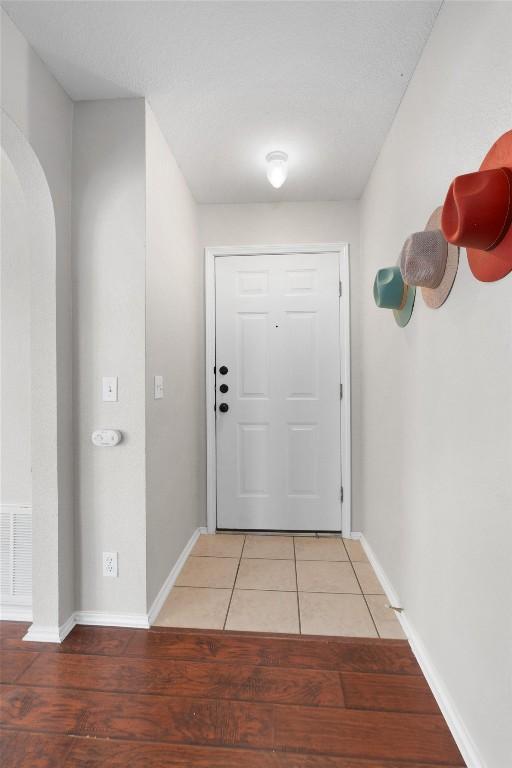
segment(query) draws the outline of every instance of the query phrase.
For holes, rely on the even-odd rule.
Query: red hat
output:
[[[447,242],[466,248],[471,271],[478,280],[488,282],[499,280],[512,271],[512,130],[501,136],[488,152],[478,172],[457,176],[450,187],[444,204],[441,223],[442,230]]]

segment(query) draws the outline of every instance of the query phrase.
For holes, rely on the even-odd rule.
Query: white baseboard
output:
[[[361,544],[376,575],[382,586],[390,604],[396,607],[402,607],[400,599],[397,593],[386,574],[372,549],[362,533],[357,535],[357,537],[361,542]],[[399,612],[396,613],[398,619],[402,620],[402,614]]]
[[[351,532],[348,537],[344,536],[344,538],[348,538],[356,540],[360,540],[362,538],[362,534],[361,532],[351,531]]]
[[[73,628],[75,625],[75,616],[73,613],[62,625],[58,626],[32,624],[23,638],[24,641],[54,643],[61,643]]]
[[[32,607],[29,605],[18,605],[6,603],[0,605],[0,621],[32,622]]]
[[[147,618],[149,627],[153,624],[159,613],[190,553],[200,535],[207,532],[206,527],[199,527],[194,532],[185,546],[158,593],[150,608]]]
[[[103,612],[85,611],[77,611],[70,616],[60,627],[32,624],[23,638],[23,640],[34,642],[44,642],[61,643],[65,638],[77,624],[85,625],[118,627],[141,628],[145,629],[149,628],[148,618],[146,614],[127,614]]]
[[[142,613],[115,613],[99,611],[78,611],[74,613],[75,624],[98,626],[137,628],[142,628],[147,629],[149,626],[147,615]]]
[[[476,747],[443,681],[419,635],[411,623],[405,610],[396,614],[409,641],[412,650],[441,711],[468,768],[486,768],[485,764]],[[398,595],[368,542],[362,534],[356,535],[352,534],[352,538],[360,538],[364,550],[385,592],[390,604],[397,607],[402,607]]]

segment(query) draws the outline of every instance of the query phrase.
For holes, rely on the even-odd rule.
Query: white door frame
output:
[[[327,243],[325,244],[308,244],[286,245],[209,247],[205,248],[205,302],[206,362],[205,368],[206,398],[207,456],[207,528],[209,533],[215,533],[217,524],[216,451],[215,376],[214,370],[215,364],[215,258],[225,256],[338,253],[339,259],[341,288],[340,305],[340,379],[343,394],[340,411],[341,461],[341,474],[343,489],[343,502],[341,506],[341,529],[345,538],[351,535],[351,434],[350,311],[349,243]]]

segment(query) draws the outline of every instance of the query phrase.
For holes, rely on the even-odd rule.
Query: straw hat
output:
[[[412,312],[414,304],[416,288],[405,283],[402,277],[399,266],[393,266],[378,270],[374,283],[373,293],[375,302],[378,307],[392,309],[396,321],[399,326],[404,327],[409,322]]]
[[[458,249],[456,245],[448,244],[440,228],[441,222],[442,207],[438,207],[431,215],[424,231],[414,233],[405,241],[401,254],[400,265],[402,277],[407,284],[421,287],[423,300],[431,308],[438,308],[446,301],[454,282],[458,267]]]
[[[488,152],[478,172],[457,176],[451,185],[444,204],[442,218],[442,230],[448,242],[467,248],[468,262],[474,276],[480,281],[489,282],[499,280],[512,271],[512,129],[498,139]]]

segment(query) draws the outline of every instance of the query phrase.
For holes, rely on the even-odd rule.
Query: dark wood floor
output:
[[[320,638],[157,628],[148,631],[77,626],[61,645],[22,642],[27,624],[4,622],[0,623],[2,768],[112,768],[197,768],[415,768],[459,766],[465,765],[406,641],[396,640]]]

